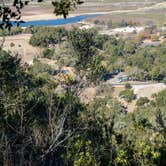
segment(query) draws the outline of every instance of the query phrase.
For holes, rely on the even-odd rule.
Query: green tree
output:
[[[78,98],[69,90],[62,94],[55,94],[56,82],[49,77],[45,77],[34,74],[27,68],[22,68],[20,64],[16,59],[5,52],[1,52],[0,69],[0,78],[1,82],[0,87],[0,113],[1,117],[0,128],[0,145],[4,148],[0,148],[0,164],[3,165],[8,164],[21,165],[25,165],[28,163],[32,165],[35,163],[39,165],[54,165],[61,162],[54,160],[61,156],[61,153],[64,149],[59,147],[79,129],[80,118],[79,114],[84,108],[79,102]]]
[[[53,45],[59,43],[63,42],[62,41],[62,39],[65,35],[66,37],[66,31],[65,29],[60,27],[56,28],[52,27],[41,27],[39,28],[34,28],[32,37],[31,37],[30,41],[29,41],[32,46],[48,47],[49,45]]]
[[[135,53],[137,48],[135,44],[131,41],[126,41],[124,46],[124,50],[125,54],[127,54],[131,55]]]
[[[135,95],[133,91],[134,90],[127,89],[125,90],[120,92],[119,96],[124,98],[127,102],[132,102],[133,99],[135,99]]]
[[[68,33],[68,40],[70,41],[73,48],[75,52],[77,59],[77,61],[76,68],[85,70],[88,67],[89,63],[91,60],[96,54],[96,48],[94,47],[95,45],[94,38],[96,34],[94,30],[82,30],[74,28],[73,30]]]
[[[43,52],[43,57],[46,58],[51,59],[54,55],[55,50],[53,49],[45,49]]]
[[[156,95],[156,104],[157,106],[161,106],[161,107],[166,105],[166,90],[164,90],[160,92]]]
[[[50,75],[54,73],[54,71],[49,65],[42,63],[38,60],[34,60],[33,64],[34,65],[30,67],[30,72],[32,72],[32,73],[37,75],[40,74],[45,73],[46,74],[50,74]]]
[[[89,65],[88,72],[88,77],[90,80],[90,81],[98,83],[98,82],[102,80],[103,76],[106,72],[106,70],[102,64],[101,63],[101,58],[98,56],[94,56],[96,57],[93,57]]]

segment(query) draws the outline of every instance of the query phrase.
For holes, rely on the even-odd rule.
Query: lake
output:
[[[83,20],[90,18],[96,17],[102,15],[100,14],[88,14],[86,15],[82,15],[66,18],[68,19],[61,18],[63,19],[58,19],[46,20],[26,21],[28,22],[20,23],[21,28],[22,27],[37,26],[50,26],[63,25],[72,23],[76,23]],[[16,23],[13,23],[14,26],[16,26]]]

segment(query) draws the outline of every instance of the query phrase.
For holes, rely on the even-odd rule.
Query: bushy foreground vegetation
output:
[[[35,75],[33,67],[25,67],[20,65],[20,61],[2,50],[0,53],[0,115],[1,119],[0,124],[0,161],[1,165],[11,164],[18,165],[73,165],[77,166],[84,165],[120,165],[124,166],[143,165],[166,165],[166,143],[165,139],[166,135],[166,113],[165,115],[166,103],[165,90],[156,95],[153,103],[143,107],[139,107],[134,113],[126,114],[120,112],[121,107],[110,95],[106,95],[105,98],[100,98],[96,99],[91,103],[87,105],[81,104],[77,95],[76,90],[71,90],[69,85],[63,93],[56,93],[55,89],[57,85],[47,73],[35,70]]]
[[[75,86],[75,82],[70,82],[63,87],[63,91],[57,92],[58,82],[51,76],[54,72],[50,66],[42,64],[39,60],[35,60],[33,66],[27,66],[20,63],[20,60],[1,50],[0,53],[0,165],[18,165],[22,166],[31,165],[59,166],[63,165],[86,166],[103,166],[107,165],[114,166],[166,166],[166,89],[154,95],[154,100],[150,102],[145,98],[141,98],[137,103],[137,109],[135,112],[128,114],[122,112],[120,104],[112,97],[110,87],[102,87],[98,93],[101,94],[94,101],[86,105],[81,103],[79,97],[79,88]],[[116,69],[127,72],[131,80],[146,80],[165,81],[166,77],[166,57],[165,59],[166,46],[162,45],[158,47],[150,48],[142,48],[137,44],[110,36],[98,34],[96,30],[82,30],[76,29],[68,31],[61,28],[42,27],[29,29],[33,35],[30,42],[33,46],[44,47],[43,57],[56,60],[65,66],[73,66],[77,71],[78,76],[82,78],[86,77],[86,82],[98,84],[101,81],[104,74],[108,72],[113,73]],[[2,11],[0,17],[5,22],[0,27],[11,28],[10,19],[15,19],[20,20],[21,10],[25,5],[28,5],[28,1],[14,0],[13,7],[3,5],[0,11]],[[56,15],[62,15],[66,17],[70,11],[83,1],[78,0],[54,1],[53,4]],[[133,98],[133,92],[130,86],[126,84],[126,90],[121,93],[129,103]],[[22,33],[20,29],[3,32],[2,36]],[[120,26],[127,26],[127,22],[121,22]],[[56,52],[58,47],[61,52]],[[109,26],[112,27],[112,21]]]

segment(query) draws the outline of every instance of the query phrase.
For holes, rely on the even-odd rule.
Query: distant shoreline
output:
[[[87,19],[96,17],[102,15],[100,14],[85,14],[83,15],[78,15],[71,17],[66,18],[68,19],[60,18],[44,19],[28,21],[26,21],[20,24],[20,27],[38,26],[53,26],[64,25],[68,24],[79,23],[79,22]],[[18,25],[14,22],[12,23],[14,27],[15,26]]]
[[[80,13],[73,13],[69,14],[68,18],[73,17],[80,15],[84,15],[101,14],[110,14],[127,13],[138,12],[143,11],[147,11],[151,9],[153,9],[162,8],[160,9],[166,8],[166,2],[161,2],[163,3],[158,3],[154,5],[147,7],[141,7],[136,9],[132,9],[126,10],[128,9],[116,10],[105,11],[93,12],[81,12],[77,11]],[[26,21],[30,21],[45,20],[49,20],[63,18],[63,16],[57,16],[53,13],[48,13],[48,12],[43,14],[41,11],[39,15],[39,13],[35,11],[29,12],[29,10],[26,12],[25,13],[27,14],[22,16],[22,20]]]
[[[39,15],[34,15],[26,16],[22,16],[22,20],[28,22],[28,21],[32,21],[47,20],[52,20],[59,19],[63,19],[63,16],[57,16],[54,14],[41,14]],[[109,12],[95,12],[91,13],[83,13],[73,14],[69,14],[67,18],[68,18],[84,15],[101,15],[111,13]]]

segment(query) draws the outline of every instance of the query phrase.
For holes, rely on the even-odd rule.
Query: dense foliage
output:
[[[8,53],[4,51],[0,51],[0,165],[18,165],[22,166],[30,165],[57,166],[61,165],[82,166],[161,166],[166,166],[166,89],[154,95],[153,101],[149,102],[148,98],[140,98],[137,102],[137,109],[132,113],[123,113],[121,105],[116,99],[112,97],[112,87],[103,84],[99,85],[98,96],[91,102],[85,105],[80,102],[78,89],[69,83],[63,86],[63,91],[58,91],[58,83],[51,76],[54,72],[50,66],[43,64],[37,60],[34,61],[32,66],[23,65],[18,57],[13,57]],[[44,27],[31,29],[33,35],[30,42],[33,46],[46,47],[43,53],[43,57],[51,59],[57,57],[56,46],[60,47],[64,54],[71,55],[65,59],[71,59],[72,64],[77,70],[78,76],[82,74],[91,82],[99,83],[102,79],[103,74],[107,71],[111,73],[116,70],[127,72],[131,79],[136,80],[151,80],[162,81],[166,79],[166,45],[155,47],[143,48],[131,41],[120,39],[111,36],[103,35],[99,35],[95,30],[83,30],[75,29],[68,32],[62,28],[57,28]],[[0,5],[0,17],[4,22],[0,24],[1,28],[11,28],[10,19],[16,19],[19,23],[21,16],[21,9],[30,1],[14,0],[12,11],[10,6]],[[73,9],[78,4],[83,2],[79,0],[61,0],[52,2],[55,9],[55,14],[60,15],[67,16],[69,11]],[[119,94],[127,101],[131,102],[135,97],[134,93],[129,84],[125,84],[126,89]],[[19,28],[12,31],[3,31],[2,36],[22,33]],[[126,22],[122,21],[119,26],[127,26]],[[17,12],[12,12],[15,7]],[[110,27],[112,27],[112,22],[110,22]]]
[[[36,71],[35,75],[31,74],[31,69],[25,69],[20,66],[19,60],[15,59],[5,52],[0,52],[0,78],[1,82],[0,87],[0,114],[1,118],[0,129],[1,127],[0,138],[1,136],[0,143],[1,147],[0,148],[0,161],[1,165],[11,164],[18,165],[27,165],[28,163],[32,165],[37,162],[38,165],[48,165],[52,162],[55,155],[60,156],[59,146],[69,137],[73,134],[78,126],[75,126],[79,117],[79,113],[83,110],[83,106],[79,103],[79,100],[75,97],[68,91],[64,94],[57,94],[53,92],[56,86],[55,82],[49,77],[41,74],[41,71]],[[53,156],[49,159],[50,155]]]
[[[90,64],[93,64],[94,57],[101,60],[100,61],[107,72],[112,72],[117,69],[121,71],[125,71],[130,79],[131,80],[135,80],[144,81],[148,80],[163,81],[163,83],[166,78],[165,53],[166,47],[165,43],[155,47],[141,47],[138,42],[137,44],[130,40],[118,39],[112,36],[98,34],[96,30],[92,29],[88,30],[84,30],[74,29],[68,32],[63,29],[59,28],[51,28],[47,27],[47,28],[36,29],[31,39],[30,43],[35,46],[42,46],[49,47],[53,44],[60,43],[59,52],[55,53],[53,58],[56,59],[64,65],[74,66],[80,70],[90,69]],[[56,35],[53,33],[57,31]],[[42,35],[46,33],[46,36]],[[68,37],[62,37],[63,35]],[[57,49],[57,47],[54,48]],[[59,36],[59,37],[54,36]]]
[[[151,47],[147,48],[139,49],[133,56],[128,58],[127,61],[127,62],[131,67],[135,68],[135,72],[133,69],[133,73],[131,73],[133,77],[133,79],[140,80],[145,80],[149,79],[161,81],[162,80],[166,77],[166,66],[165,55],[166,47],[164,46],[158,46],[160,47],[152,48]]]
[[[128,114],[121,113],[121,107],[117,101],[110,96],[111,89],[107,88],[104,93],[106,93],[105,98],[96,98],[93,102],[86,106],[81,105],[76,94],[68,88],[62,93],[57,93],[53,90],[56,89],[56,83],[52,80],[50,76],[36,70],[34,75],[35,64],[31,67],[25,68],[21,66],[19,60],[12,57],[6,52],[0,52],[0,101],[0,111],[1,121],[0,126],[1,130],[0,135],[0,141],[1,165],[11,164],[18,165],[36,164],[39,165],[110,165],[115,166],[120,165],[124,166],[143,165],[166,165],[166,144],[165,139],[166,133],[165,129],[166,123],[165,119],[166,117],[165,110],[166,103],[165,90],[156,95],[153,103],[142,107],[138,107],[136,112]]]
[[[54,50],[52,49],[45,49],[43,52],[43,57],[46,58],[51,59],[52,58],[54,54]]]
[[[146,97],[142,97],[138,99],[136,105],[139,106],[143,106],[148,103],[149,103],[149,99]]]
[[[135,96],[133,90],[127,89],[125,90],[120,92],[119,96],[121,97],[119,98],[124,98],[127,102],[131,102],[134,98],[135,100]]]
[[[33,35],[30,41],[30,44],[34,46],[48,47],[50,45],[55,45],[53,44],[59,43],[61,42],[63,37],[66,36],[66,32],[64,28],[60,28],[46,27],[41,27],[39,28],[34,28],[33,31]]]
[[[68,31],[58,28],[44,27],[32,30],[33,35],[31,39],[31,44],[45,48],[44,53],[44,57],[52,59],[63,55],[70,59],[74,59],[73,67],[76,68],[78,76],[82,75],[87,78],[85,82],[95,82],[98,86],[98,90],[96,98],[91,102],[85,105],[80,102],[79,89],[74,81],[62,85],[57,82],[53,78],[54,71],[50,66],[42,63],[38,60],[34,60],[33,65],[29,66],[21,64],[19,59],[11,56],[5,51],[0,51],[0,165],[48,165],[52,166],[56,165],[91,166],[103,166],[107,165],[114,166],[155,166],[166,165],[166,94],[166,89],[155,95],[152,102],[148,101],[147,98],[140,98],[137,103],[137,109],[132,113],[124,113],[120,104],[112,95],[112,87],[101,83],[103,74],[107,71],[111,73],[116,69],[127,72],[133,80],[139,80],[152,79],[160,81],[166,77],[165,68],[165,54],[166,46],[162,45],[158,47],[141,48],[133,42],[105,35],[100,35],[94,30],[82,30],[76,29]],[[125,84],[125,90],[120,93],[120,96],[129,102],[133,100],[135,96],[130,84]],[[63,90],[58,89],[60,85]],[[61,52],[56,52],[59,48]],[[85,80],[80,78],[80,82]]]
[[[102,80],[105,73],[112,73],[117,70],[125,72],[130,80],[144,81],[149,80],[160,81],[164,82],[166,78],[165,53],[166,47],[165,43],[159,46],[153,47],[142,47],[137,42],[137,44],[130,40],[118,39],[114,36],[102,35],[98,33],[96,29],[82,30],[75,28],[68,31],[61,27],[57,28],[49,27],[42,27],[40,28],[32,28],[32,32],[33,34],[31,38],[30,43],[34,46],[46,47],[45,51],[43,52],[45,57],[57,60],[58,66],[68,66],[75,67],[80,74],[88,79],[95,81],[96,80],[97,82]]]

